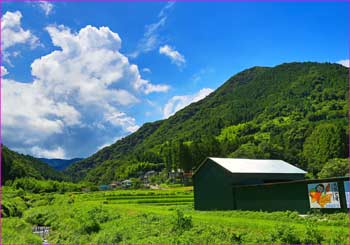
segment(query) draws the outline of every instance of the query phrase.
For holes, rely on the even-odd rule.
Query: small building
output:
[[[157,174],[157,172],[153,170],[149,171],[148,171],[144,174],[144,178],[147,179]]]
[[[150,182],[151,177],[156,176],[158,173],[156,171],[152,170],[148,171],[141,177],[143,178],[141,178],[144,183],[145,184],[149,184]]]
[[[268,160],[246,159],[222,158],[216,158],[208,157],[197,169],[193,175],[195,209],[200,210],[228,210],[235,209],[234,192],[232,186],[260,184],[277,182],[281,182],[304,179],[306,172],[282,160]]]
[[[182,179],[183,184],[187,186],[192,185],[193,185],[192,179],[193,173],[192,171],[187,171],[189,172],[184,172],[183,175],[183,181]]]
[[[121,186],[124,188],[128,188],[132,186],[132,181],[128,179],[127,180],[123,180],[121,183]]]
[[[121,182],[116,181],[112,181],[109,185],[110,190],[111,189],[115,189],[122,184],[121,183]]]
[[[178,181],[181,182],[183,182],[183,177],[184,171],[181,169],[175,169],[177,170],[172,169],[169,173],[168,171],[168,177],[171,181],[172,182],[174,183]]]
[[[109,189],[109,186],[107,185],[100,185],[99,188],[99,190],[104,191]]]
[[[261,211],[297,211],[300,213],[305,213],[317,209],[325,213],[336,212],[348,212],[350,205],[350,191],[349,177],[340,177],[310,180],[304,179],[306,172],[282,160],[266,160],[244,159],[216,158],[207,158],[198,168],[193,174],[194,188],[195,209],[200,210],[250,210]]]

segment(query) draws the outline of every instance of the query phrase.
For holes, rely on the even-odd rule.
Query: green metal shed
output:
[[[227,210],[236,209],[235,192],[232,187],[234,186],[261,184],[299,180],[304,179],[306,172],[284,161],[280,160],[240,159],[228,158],[217,158],[209,157],[198,167],[193,176],[195,208],[197,210]]]

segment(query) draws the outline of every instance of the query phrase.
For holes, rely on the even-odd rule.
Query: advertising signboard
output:
[[[308,190],[309,196],[310,208],[340,208],[340,203],[338,186],[336,182],[327,182],[323,183],[316,183],[308,184]]]

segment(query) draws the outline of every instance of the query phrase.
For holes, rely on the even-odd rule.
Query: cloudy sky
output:
[[[1,73],[2,103],[2,139],[5,145],[19,152],[41,157],[62,158],[85,157],[135,131],[146,122],[167,118],[185,106],[206,96],[237,72],[253,66],[273,66],[284,62],[301,61],[338,62],[348,67],[347,39],[348,31],[347,3],[183,3],[179,2],[125,3],[61,3],[38,2],[34,3],[2,3],[1,35],[2,59]]]

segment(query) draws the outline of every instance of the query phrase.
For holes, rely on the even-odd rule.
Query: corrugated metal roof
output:
[[[307,172],[288,163],[282,160],[257,159],[249,159],[227,158],[220,158],[208,157],[210,159],[226,169],[232,173],[278,173],[285,174],[283,173],[290,174],[306,174]]]

